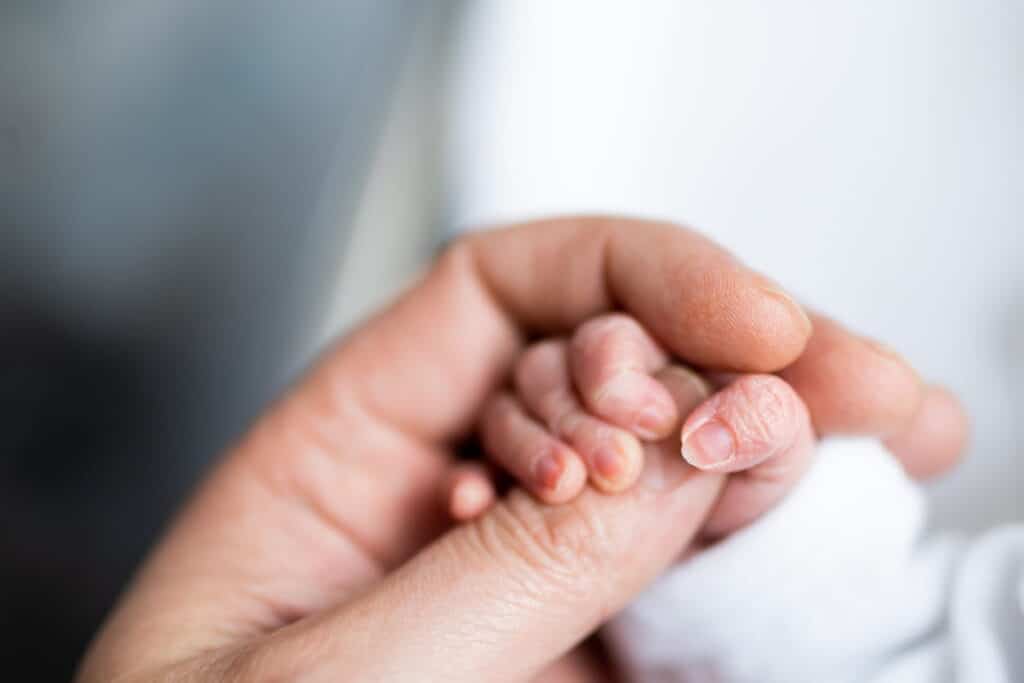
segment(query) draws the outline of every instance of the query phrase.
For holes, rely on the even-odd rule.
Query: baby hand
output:
[[[486,455],[540,499],[551,504],[569,502],[581,492],[588,479],[599,490],[613,494],[635,484],[647,458],[682,457],[695,468],[731,475],[704,529],[709,538],[721,537],[751,522],[776,504],[807,469],[814,449],[815,436],[805,403],[785,381],[773,375],[702,376],[671,362],[667,353],[635,319],[619,313],[599,316],[581,325],[570,339],[545,339],[526,349],[515,366],[513,388],[494,396],[483,412],[479,431]],[[495,497],[492,480],[479,464],[460,467],[452,475],[448,490],[450,512],[458,519],[469,519],[485,511]]]

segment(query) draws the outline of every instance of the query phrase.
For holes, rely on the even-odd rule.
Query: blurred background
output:
[[[400,289],[450,233],[463,227],[562,212],[596,211],[648,215],[697,225],[801,296],[904,352],[925,374],[964,395],[976,419],[975,457],[956,476],[932,490],[938,525],[970,531],[1024,515],[1024,470],[1010,457],[1023,439],[1024,277],[1020,217],[1024,208],[1022,5],[1015,0],[931,0],[678,2],[327,0],[8,0],[0,5],[0,435],[0,661],[32,666],[36,680],[65,680],[118,591],[204,469],[327,342]]]
[[[306,363],[322,341],[391,293],[436,244],[435,187],[420,182],[434,153],[433,112],[442,34],[452,7],[406,0],[279,2],[260,0],[31,0],[0,3],[0,435],[0,662],[31,665],[34,680],[67,680],[88,639],[136,564],[207,464]]]

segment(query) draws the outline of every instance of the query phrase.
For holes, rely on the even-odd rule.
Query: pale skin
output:
[[[491,462],[509,473],[540,500],[550,504],[566,503],[580,494],[588,482],[603,493],[616,494],[634,485],[643,466],[645,447],[669,454],[673,449],[692,466],[705,471],[731,474],[716,505],[706,521],[701,535],[715,540],[750,523],[782,499],[809,466],[817,440],[805,403],[787,382],[776,375],[712,373],[705,377],[677,364],[638,321],[620,312],[600,315],[580,325],[569,338],[552,338],[534,343],[524,351],[513,369],[511,386],[495,395],[483,409],[480,427],[483,444]],[[925,392],[917,423],[887,443],[918,477],[931,473],[919,470],[921,446],[935,448],[918,442],[942,437],[954,444],[962,442],[964,425],[957,423],[959,406],[947,392],[931,386]],[[445,490],[452,518],[466,521],[484,513],[497,498],[490,471],[476,463],[456,466]],[[680,392],[679,381],[689,386]]]
[[[879,433],[899,438],[921,421],[928,394],[907,365],[838,327],[824,335],[781,290],[696,234],[662,224],[606,218],[572,218],[523,226],[469,238],[449,249],[417,286],[330,351],[224,456],[153,552],[94,642],[79,672],[79,680],[365,680],[526,681],[543,674],[576,681],[599,676],[576,646],[685,551],[699,534],[725,483],[725,474],[695,470],[678,457],[648,452],[638,481],[617,496],[587,489],[565,505],[550,506],[515,490],[471,523],[453,527],[436,494],[451,469],[452,445],[466,435],[525,347],[527,335],[564,336],[593,317],[619,309],[635,317],[673,357],[695,367],[745,373],[779,372],[803,401],[817,433]],[[906,437],[929,470],[940,470],[955,457],[919,434]],[[889,388],[884,393],[860,384],[865,376]]]
[[[539,341],[526,350],[515,366],[511,390],[499,393],[484,406],[481,422],[482,441],[492,461],[512,474],[527,489],[547,504],[561,504],[577,497],[588,481],[598,490],[611,495],[628,489],[636,482],[644,465],[644,449],[653,448],[660,457],[682,457],[691,465],[704,471],[731,474],[715,507],[703,525],[702,536],[718,538],[750,522],[775,504],[805,472],[814,450],[815,438],[806,406],[789,384],[774,375],[746,374],[728,378],[719,392],[709,380],[678,364],[670,364],[669,356],[636,320],[618,312],[599,316],[581,325],[570,338]],[[471,464],[457,469],[449,486],[451,512],[456,519],[471,519],[484,512],[495,499],[494,489],[483,468]]]

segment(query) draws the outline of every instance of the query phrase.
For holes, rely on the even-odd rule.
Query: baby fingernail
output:
[[[624,460],[622,456],[614,450],[610,449],[602,449],[597,451],[594,457],[594,466],[598,474],[604,479],[611,481],[618,479],[621,475],[625,468]]]
[[[634,468],[642,462],[643,458],[642,448],[634,436],[624,432],[620,432],[613,435],[610,440],[593,452],[592,461],[593,474],[605,485],[614,490],[618,490],[631,481]]]
[[[653,440],[663,436],[673,427],[674,417],[671,413],[658,406],[651,406],[646,408],[637,416],[634,428],[634,432],[643,439]]]
[[[534,470],[534,475],[538,483],[545,489],[555,489],[559,481],[564,470],[562,462],[553,454],[548,454],[539,459],[536,464]]]
[[[736,446],[735,440],[730,429],[717,420],[713,419],[704,423],[694,431],[684,436],[682,446],[682,456],[689,463],[700,468],[712,468],[721,466],[727,463],[735,456]]]

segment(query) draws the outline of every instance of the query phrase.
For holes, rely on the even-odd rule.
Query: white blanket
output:
[[[866,681],[880,682],[955,681],[994,683],[1024,681],[1024,525],[997,529],[970,543],[949,536],[921,539],[926,510],[923,496],[884,449],[872,440],[836,440],[822,444],[817,464],[791,497],[761,521],[670,571],[612,623],[607,632],[611,643],[636,680],[735,681],[779,682]]]

